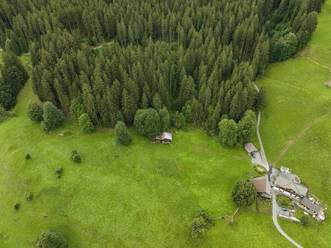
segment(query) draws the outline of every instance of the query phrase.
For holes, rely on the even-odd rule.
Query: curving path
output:
[[[282,235],[289,241],[294,245],[299,248],[304,248],[296,242],[283,231],[278,223],[277,216],[278,208],[279,208],[277,203],[276,200],[277,196],[273,190],[272,195],[272,214],[273,222],[277,229],[281,234]]]
[[[277,197],[275,193],[272,188],[271,184],[269,181],[270,188],[271,186],[272,198],[272,214],[273,222],[279,233],[295,246],[298,248],[303,248],[302,246],[297,243],[282,230],[278,222],[277,215],[278,217],[278,209],[279,207],[276,201]],[[257,129],[257,135],[259,140],[260,148],[260,153],[262,161],[264,167],[269,171],[269,166],[265,153],[263,146],[262,140],[260,134],[260,124],[262,112],[260,110],[258,114]],[[255,84],[253,84],[254,88],[259,92],[259,87]]]

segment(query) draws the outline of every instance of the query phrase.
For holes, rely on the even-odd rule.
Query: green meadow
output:
[[[331,206],[331,88],[326,87],[324,83],[331,80],[331,1],[326,1],[319,17],[319,23],[312,40],[306,48],[294,58],[284,62],[271,65],[262,78],[257,83],[266,87],[267,94],[266,101],[266,107],[262,116],[261,133],[269,162],[278,166],[285,166],[290,168],[301,177],[303,183],[309,187],[310,192],[316,196],[327,206]],[[281,227],[303,247],[331,247],[331,222],[329,217],[323,224],[312,222],[310,226],[304,228],[299,225],[282,221]]]
[[[281,236],[273,225],[271,215],[257,212],[255,205],[247,209],[240,209],[232,226],[219,220],[198,243],[190,239],[191,223],[196,211],[201,208],[206,209],[212,217],[231,215],[235,209],[231,196],[232,188],[237,181],[254,175],[254,170],[246,153],[242,148],[228,149],[221,146],[217,137],[210,138],[201,130],[173,131],[174,143],[170,146],[150,143],[147,139],[140,137],[130,128],[134,143],[128,147],[118,146],[115,141],[114,130],[102,129],[91,135],[82,135],[74,120],[67,120],[62,128],[46,135],[39,124],[33,124],[26,115],[26,109],[29,103],[37,100],[28,82],[20,93],[14,110],[17,116],[0,123],[0,248],[19,248],[32,247],[33,242],[42,231],[53,229],[63,232],[72,248],[144,247],[209,247],[241,248],[248,247],[293,247],[290,243]],[[266,87],[267,92],[266,107],[262,116],[261,133],[268,159],[278,166],[287,166],[300,176],[309,189],[327,205],[331,205],[331,92],[323,83],[331,79],[331,74],[324,66],[331,67],[331,1],[327,0],[319,19],[319,25],[308,47],[293,59],[271,65],[257,84]],[[298,224],[279,221],[285,231],[304,247],[331,247],[331,220],[327,220],[321,224],[313,221],[306,228]],[[70,160],[71,150],[76,150],[82,155],[82,163],[76,164]],[[58,179],[54,171],[63,167],[63,177]],[[29,68],[29,58],[27,54],[21,58],[25,66]],[[24,196],[28,191],[33,193],[33,201],[27,201]],[[289,140],[294,140],[283,155],[284,148]],[[13,206],[20,202],[20,209],[16,212]],[[66,132],[71,134],[64,137],[58,135]],[[26,154],[32,155],[30,160],[25,159]]]

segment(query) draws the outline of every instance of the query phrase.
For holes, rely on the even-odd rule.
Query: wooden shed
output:
[[[160,143],[164,144],[168,144],[172,143],[172,134],[168,132],[163,132],[161,135],[156,137],[151,140],[153,142],[151,143],[156,143],[156,141],[160,141]]]

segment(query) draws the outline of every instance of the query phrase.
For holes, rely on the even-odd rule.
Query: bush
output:
[[[192,228],[191,235],[193,239],[196,239],[201,237],[213,224],[212,219],[210,218],[205,210],[199,210],[196,215],[194,219],[192,224]]]
[[[32,159],[31,158],[30,154],[26,154],[25,159],[30,160],[28,159]]]
[[[160,118],[158,112],[154,109],[148,108],[150,109],[139,109],[136,113],[134,120],[134,125],[138,134],[145,136],[149,138],[153,138],[157,136],[161,133]]]
[[[25,192],[25,199],[28,201],[32,201],[33,197],[33,193],[31,192]]]
[[[0,106],[0,122],[4,121],[7,117],[7,113],[4,107],[3,108],[1,104]]]
[[[118,121],[115,127],[116,140],[118,144],[125,145],[127,146],[131,144],[132,140],[132,139],[124,122]]]
[[[89,115],[85,113],[83,114],[79,117],[79,125],[81,129],[82,132],[85,133],[93,133],[95,130],[95,128],[89,116],[87,116]]]
[[[61,178],[62,177],[63,169],[64,168],[60,168],[55,171],[55,172],[58,178]]]
[[[39,122],[43,121],[43,110],[41,106],[37,103],[31,103],[30,105],[29,103],[27,114],[31,121],[39,123]]]
[[[249,180],[244,180],[237,182],[232,192],[232,194],[233,200],[238,207],[246,207],[252,205],[253,203],[256,199],[256,191],[255,187],[251,181]]]
[[[71,159],[76,163],[80,163],[81,161],[81,157],[76,150],[73,150],[71,154]]]
[[[16,203],[14,206],[14,208],[17,212],[18,211],[20,207],[20,203]]]
[[[34,245],[34,247],[39,248],[67,248],[68,246],[67,242],[63,235],[56,231],[50,230],[41,234],[35,242]]]
[[[63,124],[64,120],[64,117],[61,111],[54,106],[53,103],[49,102],[46,102],[43,107],[43,116],[45,128],[48,130],[53,130],[59,127]]]
[[[309,223],[309,217],[305,215],[303,215],[300,219],[300,223],[305,226],[307,226]]]

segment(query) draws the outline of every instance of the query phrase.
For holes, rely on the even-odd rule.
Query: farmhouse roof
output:
[[[259,177],[251,179],[251,180],[255,187],[257,192],[260,193],[266,193],[266,185],[267,181],[266,176],[262,176],[260,177]]]
[[[255,146],[251,143],[247,143],[246,145],[245,143],[245,148],[248,153],[255,152],[257,152],[257,150]]]
[[[310,200],[306,197],[304,197],[301,202],[301,203],[309,209],[315,211],[317,213],[318,213],[322,210],[324,209],[319,205]]]
[[[300,195],[304,196],[307,194],[308,188],[300,183],[300,181],[297,176],[293,174],[281,173],[280,173],[278,177],[276,179],[275,184],[281,187],[293,190],[295,192]]]
[[[172,140],[172,134],[168,132],[164,132],[163,131],[162,136],[163,139]]]

